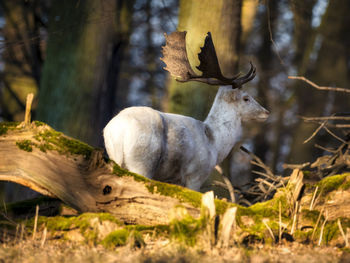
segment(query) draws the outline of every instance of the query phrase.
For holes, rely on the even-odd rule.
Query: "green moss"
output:
[[[194,246],[195,245],[200,234],[206,229],[208,222],[208,221],[205,217],[201,216],[199,219],[195,219],[189,215],[186,215],[185,217],[180,220],[176,219],[173,219],[169,224],[169,232],[170,238],[178,242],[183,243],[190,246]]]
[[[129,236],[130,232],[126,229],[121,229],[112,232],[104,238],[105,239],[101,242],[103,246],[107,247],[120,246],[125,245]]]
[[[35,126],[39,127],[42,126],[47,125],[43,122],[39,121],[35,120],[37,121],[34,121]]]
[[[157,193],[164,196],[168,196],[176,198],[182,202],[188,203],[197,208],[201,208],[201,202],[202,194],[198,192],[176,185],[155,181],[149,179],[143,176],[133,173],[127,171],[121,168],[118,164],[114,164],[113,169],[113,173],[118,176],[128,176],[133,177],[134,180],[140,182],[145,183],[145,185],[151,194]],[[215,199],[216,211],[217,214],[223,214],[230,205],[229,203],[219,200]]]
[[[252,218],[255,222],[261,221],[264,218],[269,218],[274,220],[279,217],[278,216],[278,210],[275,209],[271,204],[272,204],[271,200],[269,201],[264,202],[260,203],[257,203],[249,207],[239,207],[237,211],[237,215],[239,219],[242,216],[248,216]]]
[[[217,199],[214,200],[214,201],[216,209],[216,214],[221,215],[223,215],[225,212],[229,207],[233,207],[235,205],[227,202],[224,202],[224,201]]]
[[[0,136],[3,135],[4,135],[9,131],[7,130],[15,129],[18,125],[20,123],[16,122],[1,122],[0,125]]]
[[[296,230],[293,234],[294,239],[299,242],[306,242],[310,241],[313,231],[313,229],[309,229],[305,231],[301,230]]]
[[[32,152],[33,150],[33,143],[29,140],[23,140],[16,142],[16,144],[19,148],[20,149],[28,152]]]
[[[4,126],[1,125],[0,128],[0,136],[6,134],[8,130],[8,128]]]
[[[291,217],[289,216],[290,210],[289,212],[290,206],[286,197],[286,192],[280,190],[273,199],[261,203],[257,203],[249,207],[244,207],[238,206],[237,213],[236,217],[237,223],[243,232],[247,232],[251,235],[256,236],[264,240],[269,242],[273,242],[270,234],[265,224],[267,224],[273,232],[275,236],[278,236],[279,226],[278,222],[279,218],[279,204],[281,204],[281,210],[282,222],[287,223],[291,223]],[[246,217],[250,219],[246,222]],[[263,220],[266,220],[264,224]]]
[[[311,221],[311,222],[315,224],[316,223],[319,216],[320,212],[316,210],[302,209],[301,213],[302,217]],[[323,219],[323,216],[321,216],[321,219]]]
[[[89,159],[93,150],[92,147],[84,143],[74,139],[66,137],[61,133],[49,128],[45,131],[38,133],[34,138],[40,143],[36,146],[42,151],[45,152],[48,150],[55,150],[62,154],[68,153],[72,154],[76,154],[84,156],[84,158]]]
[[[346,173],[342,175],[346,176],[345,182],[343,182],[340,188],[340,189],[344,190],[348,190],[350,187],[350,173]]]
[[[85,213],[78,216],[70,216],[72,217],[64,216],[59,216],[51,217],[39,216],[38,221],[38,226],[45,225],[49,231],[56,232],[58,230],[61,236],[63,230],[63,238],[70,239],[70,230],[78,229],[80,233],[84,238],[85,242],[91,244],[97,244],[101,242],[98,238],[99,233],[92,221],[98,219],[99,224],[105,221],[112,222],[119,226],[124,226],[124,224],[110,214],[106,213]],[[34,221],[34,217],[27,222],[27,225],[29,230],[33,229]]]
[[[339,228],[337,222],[335,221],[330,221],[332,222],[327,222],[324,228],[323,239],[323,241],[327,246],[329,242],[340,234]]]
[[[318,185],[321,192],[322,190],[322,196],[324,196],[331,192],[335,190],[340,189],[341,184],[342,185],[346,178],[349,174],[340,174],[342,175],[337,175],[326,177],[316,184],[317,187]]]
[[[38,226],[45,224],[45,225],[49,231],[66,231],[74,229],[78,229],[83,236],[87,242],[91,242],[96,243],[98,242],[97,237],[98,234],[91,224],[91,220],[97,218],[101,222],[105,221],[109,221],[121,226],[124,225],[120,221],[110,214],[106,213],[85,213],[78,216],[74,216],[70,217],[62,216],[49,217],[39,216],[38,221]],[[34,222],[34,218],[30,219],[27,224],[29,229],[33,229]]]
[[[137,231],[133,230],[129,231],[131,230],[124,228],[122,229],[116,230],[112,232],[103,239],[101,243],[104,246],[108,248],[113,248],[113,247],[126,245],[129,241],[130,242],[132,246],[141,246],[145,244],[141,234]]]

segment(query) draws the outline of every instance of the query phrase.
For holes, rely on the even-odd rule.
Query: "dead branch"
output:
[[[325,121],[323,121],[319,127],[312,133],[312,135],[305,140],[304,140],[303,144],[307,143],[308,142],[317,135],[320,130],[326,125],[327,121],[326,119]]]
[[[292,79],[301,80],[307,83],[313,87],[320,90],[333,91],[339,92],[343,92],[350,93],[350,90],[348,89],[336,87],[320,86],[311,81],[306,78],[302,76],[288,76],[289,79]]]

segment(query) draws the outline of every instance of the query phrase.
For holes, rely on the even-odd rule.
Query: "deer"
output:
[[[223,76],[220,68],[210,31],[206,36],[203,47],[198,55],[200,63],[197,68],[202,74],[198,76],[192,68],[188,59],[186,47],[186,31],[182,32],[175,31],[169,35],[165,34],[166,43],[162,51],[163,56],[161,60],[166,64],[165,68],[178,82],[197,81],[211,85],[220,86],[208,115],[203,122],[188,116],[162,112],[148,107],[137,106],[126,108],[110,120],[103,131],[104,140],[107,153],[110,158],[123,168],[151,179],[183,186],[198,192],[214,168],[224,160],[239,140],[242,134],[242,122],[251,121],[265,121],[270,113],[248,94],[241,90],[242,86],[253,79],[256,74],[256,69],[250,61],[250,70],[244,75],[238,74],[230,78]]]

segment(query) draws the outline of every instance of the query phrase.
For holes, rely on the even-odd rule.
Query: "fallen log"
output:
[[[35,121],[27,125],[18,125],[18,123],[0,123],[0,180],[14,182],[30,188],[44,195],[57,198],[80,212],[109,212],[126,223],[149,224],[167,223],[169,219],[169,211],[174,207],[180,205],[187,209],[192,216],[197,217],[200,211],[201,199],[201,194],[179,186],[153,181],[139,175],[131,173],[122,169],[113,162],[104,160],[102,150],[90,146],[56,131],[44,123]],[[217,200],[217,206],[223,213],[228,204]]]
[[[176,207],[183,207],[192,218],[198,218],[200,223],[202,194],[179,186],[154,181],[122,169],[113,162],[104,160],[102,149],[97,149],[54,130],[46,124],[39,122],[35,122],[24,125],[16,123],[0,123],[0,180],[14,182],[28,187],[44,195],[57,198],[80,212],[107,212],[125,224],[144,225],[171,224],[171,214]],[[345,229],[350,227],[349,199],[350,185],[350,174],[334,176],[310,184],[309,175],[295,169],[288,185],[279,189],[271,200],[248,207],[243,207],[215,199],[216,214],[222,216],[228,207],[237,206],[235,219],[236,223],[235,236],[239,243],[244,243],[250,240],[262,242],[279,242],[280,238],[291,237],[301,242],[316,242],[316,237],[328,245],[330,241],[339,244],[343,243],[338,225]]]

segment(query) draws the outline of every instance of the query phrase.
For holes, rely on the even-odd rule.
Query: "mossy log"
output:
[[[114,163],[105,161],[101,149],[95,149],[54,130],[45,124],[38,122],[34,122],[25,126],[14,123],[0,123],[0,179],[21,184],[45,195],[57,198],[80,212],[108,212],[126,224],[150,225],[167,224],[171,221],[169,216],[175,207],[185,208],[189,215],[195,218],[200,218],[202,194],[177,186],[150,180],[144,177],[124,170]],[[237,225],[236,234],[241,241],[247,239],[256,239],[274,242],[288,232],[295,240],[315,242],[316,238],[324,233],[323,239],[326,245],[332,240],[339,242],[340,234],[337,221],[338,219],[344,229],[350,228],[350,200],[349,196],[350,182],[350,174],[344,174],[315,181],[312,175],[295,170],[287,186],[278,190],[273,199],[263,203],[258,203],[250,207],[237,206],[237,213],[235,219]],[[215,200],[216,214],[223,215],[227,208],[236,205],[219,200]],[[321,223],[324,228],[321,232]]]
[[[138,175],[125,171],[112,162],[104,161],[102,149],[95,149],[88,145],[56,131],[44,123],[34,122],[28,125],[18,125],[18,123],[0,123],[0,180],[14,182],[28,187],[44,195],[57,198],[80,212],[109,212],[126,223],[151,224],[167,223],[169,219],[168,213],[175,206],[180,205],[186,208],[192,216],[199,216],[200,210],[201,194],[178,186],[153,181]]]

